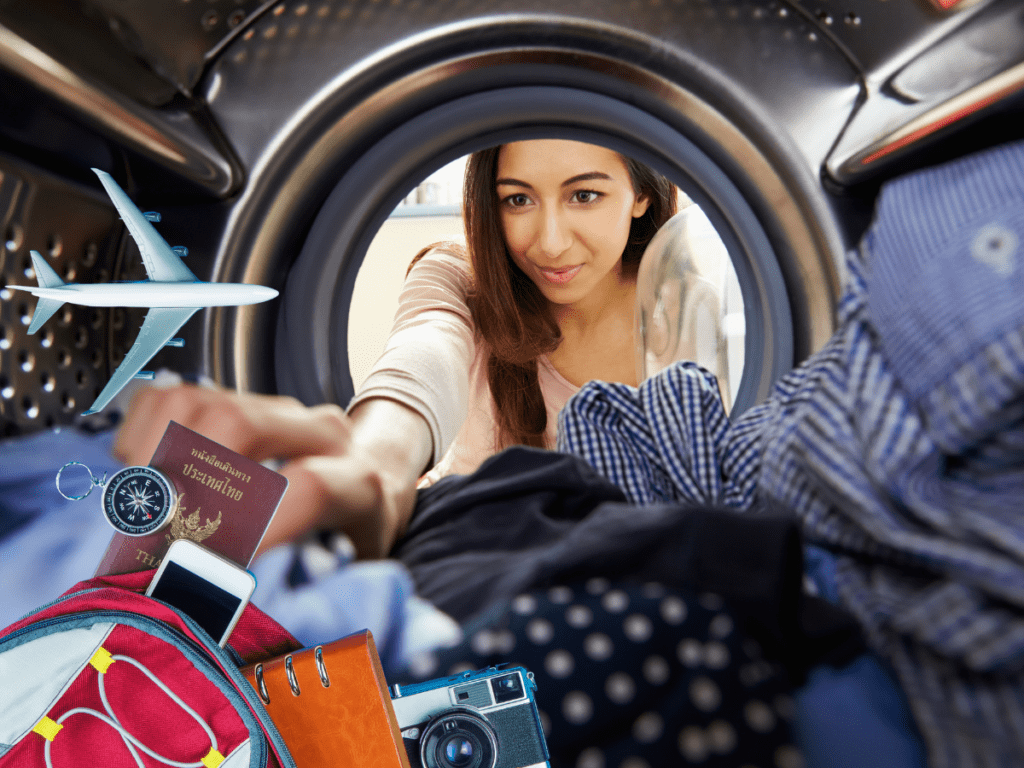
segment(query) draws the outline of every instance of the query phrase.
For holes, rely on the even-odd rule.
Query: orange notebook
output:
[[[285,742],[298,768],[324,768],[349,765],[370,768],[410,768],[381,665],[371,633],[364,630],[327,644],[280,656],[270,661],[244,667],[241,671],[261,696],[269,714]]]

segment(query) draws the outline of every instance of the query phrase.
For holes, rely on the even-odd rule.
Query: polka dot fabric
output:
[[[582,584],[559,586],[518,595],[498,620],[471,631],[459,647],[418,657],[411,670],[418,681],[499,664],[520,665],[535,674],[538,704],[554,768],[650,768],[679,765],[779,768],[798,768],[804,761],[792,743],[789,723],[792,707],[789,690],[777,668],[761,659],[756,643],[737,634],[735,622],[721,599],[714,594],[686,595],[655,584],[623,586],[595,578]]]

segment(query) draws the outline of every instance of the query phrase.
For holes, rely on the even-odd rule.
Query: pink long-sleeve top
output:
[[[420,480],[421,487],[449,474],[468,474],[499,450],[493,400],[486,378],[486,351],[477,343],[466,299],[471,281],[470,268],[455,246],[433,248],[413,266],[403,286],[392,330],[382,354],[349,405],[349,409],[368,398],[381,397],[399,401],[420,414],[428,424],[433,442],[433,468]],[[556,371],[545,355],[538,359],[538,377],[547,412],[546,446],[554,448],[558,413],[578,388]]]

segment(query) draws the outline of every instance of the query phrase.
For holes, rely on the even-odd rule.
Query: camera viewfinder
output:
[[[491,681],[492,690],[494,695],[495,703],[499,704],[524,698],[525,694],[520,676],[516,673],[494,678]]]

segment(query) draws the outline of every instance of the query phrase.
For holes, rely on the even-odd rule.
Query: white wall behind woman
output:
[[[457,215],[445,216],[393,216],[385,222],[371,244],[357,277],[349,314],[348,345],[350,370],[356,392],[383,350],[392,326],[403,281],[410,262],[420,250],[431,243],[444,240],[464,241],[462,218]]]

